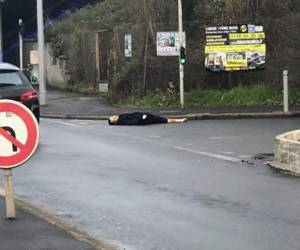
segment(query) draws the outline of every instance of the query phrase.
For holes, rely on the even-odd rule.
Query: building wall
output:
[[[69,76],[66,70],[66,64],[67,58],[63,57],[57,58],[52,57],[51,48],[49,44],[45,44],[45,59],[46,75],[46,79],[47,85],[60,88],[64,88],[66,87],[69,80]],[[26,69],[26,66],[32,63],[30,57],[30,51],[34,50],[38,50],[38,45],[36,41],[29,40],[31,41],[24,41],[24,66]],[[37,67],[37,65],[34,65],[34,71]]]
[[[64,88],[66,87],[69,80],[69,76],[66,70],[66,63],[68,59],[64,57],[54,58],[51,54],[51,48],[49,44],[47,44],[46,47],[46,55],[47,55],[45,59],[46,61],[47,82],[48,85],[60,88]]]

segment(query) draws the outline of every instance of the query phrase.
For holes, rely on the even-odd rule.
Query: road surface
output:
[[[221,120],[211,121],[193,121],[183,124],[168,124],[140,127],[108,126],[105,121],[53,120],[42,119],[41,124],[41,139],[39,148],[33,158],[24,166],[14,170],[14,181],[16,194],[48,209],[58,216],[72,222],[99,238],[127,250],[186,250],[212,249],[217,250],[280,250],[284,249],[299,250],[300,234],[300,179],[293,177],[285,176],[254,160],[256,154],[271,153],[275,135],[290,130],[299,128],[300,119]]]

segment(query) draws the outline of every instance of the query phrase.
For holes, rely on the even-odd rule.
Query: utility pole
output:
[[[39,97],[40,105],[47,105],[46,87],[45,66],[44,45],[44,33],[43,12],[43,0],[37,0],[37,14],[38,34],[38,38],[39,66]]]
[[[19,26],[19,48],[20,64],[20,69],[22,70],[24,69],[23,62],[23,23],[22,19],[19,19],[19,24],[18,22]]]
[[[179,35],[179,45],[180,49],[182,48],[184,44],[183,41],[183,28],[182,11],[182,1],[180,0],[178,0],[178,17]],[[182,109],[184,109],[184,65],[179,62],[179,66],[180,82],[180,104]]]
[[[2,6],[5,1],[6,0],[0,0],[0,62],[3,62],[3,38],[2,23]]]

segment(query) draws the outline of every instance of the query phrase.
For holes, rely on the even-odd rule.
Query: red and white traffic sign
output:
[[[0,100],[0,169],[8,169],[16,167],[21,165],[25,162],[32,156],[36,149],[38,144],[39,138],[39,130],[38,123],[35,117],[32,113],[27,107],[20,103],[10,100]]]

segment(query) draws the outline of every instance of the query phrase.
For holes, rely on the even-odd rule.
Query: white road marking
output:
[[[49,119],[49,120],[46,121],[48,122],[56,124],[64,125],[71,126],[79,126],[72,123],[63,121],[64,120],[53,120]]]
[[[81,120],[71,120],[67,121],[59,120],[48,120],[51,122],[57,124],[59,124],[67,126],[71,126],[76,127],[80,126],[87,125],[91,124],[93,122],[89,122]]]
[[[155,135],[145,135],[149,138],[161,138],[161,136]]]
[[[93,124],[96,122],[91,120],[90,121],[84,120],[71,120],[73,121],[69,121],[75,124],[82,125],[86,125]]]
[[[172,148],[183,151],[200,155],[216,159],[223,160],[235,163],[241,163],[242,159],[237,158],[219,154],[212,153],[201,151],[196,150],[185,147],[179,146],[174,146],[167,143],[160,142],[160,144],[164,144],[165,146],[169,146]],[[148,139],[147,135],[146,137],[142,136],[144,137],[133,135],[129,135],[128,133],[118,132],[114,132],[114,135],[118,135],[128,137],[135,138],[141,140],[146,140]]]
[[[219,136],[221,137],[210,137],[211,140],[219,140],[230,139],[234,139],[238,137],[236,136],[221,136],[223,137]]]
[[[233,155],[236,153],[229,151],[222,151],[218,153],[228,155]]]
[[[77,127],[80,125],[68,122],[63,122],[61,121],[56,123],[59,124],[69,126]]]
[[[247,159],[252,158],[254,157],[251,155],[239,155],[240,158],[249,158]]]
[[[192,149],[179,146],[177,146],[173,147],[179,150],[200,155],[205,156],[212,158],[228,161],[236,163],[240,163],[241,161],[241,159],[233,157],[226,156],[224,155],[218,154],[207,152],[200,151]]]
[[[66,143],[67,140],[40,140],[40,144],[44,145],[55,144],[53,145],[60,143]]]

